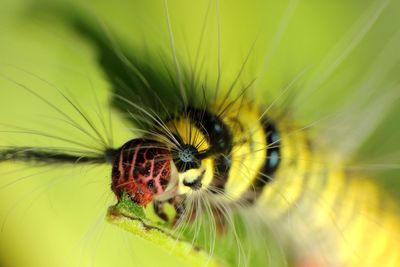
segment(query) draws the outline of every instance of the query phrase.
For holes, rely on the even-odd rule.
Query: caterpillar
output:
[[[187,246],[179,247],[181,238],[189,240],[186,244],[196,250],[198,246],[211,256],[200,265],[214,264],[210,258],[221,257],[231,265],[252,266],[397,266],[399,254],[394,250],[399,244],[399,223],[397,203],[373,182],[368,173],[352,170],[346,154],[351,154],[363,139],[373,130],[385,114],[390,99],[395,99],[397,77],[388,75],[394,87],[379,98],[371,90],[387,72],[396,70],[399,55],[393,56],[400,38],[394,33],[378,56],[370,76],[355,94],[359,98],[363,93],[376,100],[353,117],[348,115],[356,109],[344,107],[347,117],[326,116],[333,127],[323,125],[324,112],[314,112],[318,120],[307,124],[298,114],[291,114],[290,108],[304,102],[314,108],[308,94],[317,94],[317,89],[332,73],[334,69],[390,6],[395,11],[397,6],[389,1],[372,1],[356,22],[354,36],[344,48],[339,46],[343,53],[328,62],[326,68],[308,83],[301,84],[302,72],[285,84],[285,89],[271,89],[271,98],[259,94],[261,86],[254,71],[248,71],[249,80],[244,78],[253,49],[253,43],[235,73],[227,75],[220,61],[223,50],[217,40],[217,56],[207,52],[205,61],[217,62],[215,80],[204,74],[200,63],[184,68],[185,57],[178,54],[175,33],[171,22],[170,3],[157,3],[167,21],[165,30],[172,56],[162,53],[161,60],[138,49],[134,55],[117,41],[108,35],[106,29],[98,30],[72,8],[49,9],[58,16],[57,23],[63,23],[59,30],[78,44],[79,49],[94,51],[93,60],[110,86],[113,109],[107,118],[97,97],[105,93],[95,88],[79,93],[77,101],[51,82],[37,74],[40,70],[29,71],[13,66],[4,67],[1,75],[4,87],[18,90],[18,98],[10,104],[5,92],[2,108],[13,125],[4,124],[1,136],[11,138],[15,144],[2,146],[0,156],[2,167],[11,169],[3,175],[17,176],[3,184],[2,192],[27,181],[42,179],[47,172],[51,172],[45,188],[61,181],[63,185],[72,184],[63,204],[75,203],[70,224],[80,224],[96,201],[83,195],[74,200],[87,177],[84,173],[73,173],[74,179],[68,179],[70,168],[102,168],[102,192],[107,192],[118,204],[111,208],[109,215],[114,223],[138,223],[148,231],[158,231],[183,251]],[[63,123],[78,131],[78,135],[67,127],[57,134],[36,131],[37,127],[25,119],[22,127],[11,110],[24,96],[38,100],[34,107],[45,106],[46,113],[56,114]],[[158,259],[150,259],[155,248],[142,243],[130,252],[134,255],[132,265],[153,266],[157,264],[176,266],[175,262],[156,250]],[[42,265],[57,266],[64,262],[70,266],[68,254],[61,253],[61,259],[54,259],[50,250],[46,254],[49,259],[26,261],[9,255],[1,256],[7,266],[16,261],[18,266]],[[299,8],[297,1],[289,1],[283,12],[282,21],[261,69],[274,71],[268,63],[292,12]],[[126,265],[119,245],[114,253],[108,246],[100,254],[115,255],[92,261],[93,255],[84,263],[79,255],[76,265],[110,266],[118,260]],[[224,32],[220,32],[219,12],[229,8],[216,1],[208,3],[201,17],[206,23],[213,9],[216,14],[216,38],[220,39]],[[132,202],[136,208],[146,207],[146,215],[151,221],[132,218],[121,212],[118,205]],[[8,221],[18,204],[26,202],[26,195],[38,188],[33,183],[11,206],[11,210],[1,211],[5,231],[11,227]],[[120,125],[118,133],[112,133],[111,126],[122,119],[132,128],[133,134]],[[52,231],[40,229],[40,234],[28,242],[34,243],[51,235]],[[274,255],[267,235],[271,235],[277,247],[283,250]],[[92,117],[86,114],[89,98],[96,107]],[[343,135],[339,130],[349,130],[348,124],[362,130]],[[341,141],[330,145],[322,144],[327,136]],[[41,136],[45,143],[35,146],[35,136]],[[52,212],[43,222],[57,221]],[[55,239],[62,239],[63,231],[54,231]],[[14,138],[18,134],[28,136],[25,142]],[[289,93],[298,86],[304,87],[301,92]],[[26,236],[14,233],[20,243]],[[58,123],[52,123],[49,130],[57,130]],[[22,212],[21,223],[28,214],[25,208]],[[34,221],[21,229],[34,227]],[[315,123],[319,131],[311,131]],[[153,207],[155,215],[147,214]],[[126,235],[114,229],[112,233]],[[2,245],[2,251],[6,251],[7,244]],[[73,227],[67,224],[63,230]],[[15,71],[19,78],[12,77]],[[134,244],[141,241],[129,240]],[[75,49],[69,56],[74,57]]]

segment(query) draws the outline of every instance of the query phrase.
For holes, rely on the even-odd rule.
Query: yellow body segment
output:
[[[239,199],[252,184],[256,178],[257,171],[261,168],[265,161],[266,136],[260,123],[260,115],[255,108],[249,105],[243,105],[237,109],[233,108],[228,110],[227,111],[223,118],[224,122],[229,126],[233,135],[233,143],[234,143],[231,154],[232,158],[232,163],[229,175],[229,178],[225,186],[226,193],[230,199]]]

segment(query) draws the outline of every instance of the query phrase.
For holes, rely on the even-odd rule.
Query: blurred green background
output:
[[[194,65],[202,66],[199,76],[210,89],[217,79],[218,53],[218,40],[220,40],[221,88],[229,86],[250,54],[239,83],[244,85],[256,77],[255,89],[251,92],[263,103],[270,103],[288,83],[304,71],[300,84],[295,89],[300,96],[305,88],[316,87],[312,94],[293,106],[299,121],[310,122],[338,109],[344,102],[364,100],[363,93],[371,93],[371,99],[365,98],[365,108],[379,95],[396,95],[400,78],[399,1],[238,1],[219,1],[217,10],[215,1],[168,1],[169,12],[176,50],[182,68],[187,69]],[[145,1],[57,1],[1,0],[0,8],[0,145],[9,145],[77,148],[60,141],[36,135],[9,133],[11,125],[60,136],[96,147],[95,142],[69,125],[48,105],[22,88],[21,85],[27,86],[70,115],[84,126],[84,121],[54,89],[53,84],[75,99],[101,130],[101,117],[97,117],[98,110],[109,113],[110,86],[97,61],[96,52],[91,43],[83,38],[68,25],[59,10],[78,13],[95,25],[105,25],[115,39],[138,58],[151,54],[161,62],[172,62],[164,2],[159,0]],[[66,166],[60,167],[2,163],[0,169],[0,266],[187,266],[155,245],[141,240],[105,222],[104,218],[107,207],[116,202],[110,190],[110,166]],[[368,139],[356,156],[360,161],[391,164],[395,168],[399,158],[400,134],[397,116],[400,112],[398,100],[391,111],[385,115],[379,128]],[[115,145],[120,145],[132,137],[129,123],[115,111],[111,111]],[[376,180],[395,194],[400,191],[397,169],[375,172]],[[360,95],[352,96],[365,81],[371,86]],[[198,48],[200,61],[195,62]]]

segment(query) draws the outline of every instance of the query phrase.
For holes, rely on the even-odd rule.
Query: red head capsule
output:
[[[120,199],[124,191],[130,196],[133,201],[142,206],[145,206],[152,201],[154,196],[159,195],[164,192],[171,178],[171,162],[172,156],[170,151],[161,143],[152,140],[142,139],[133,139],[122,146],[117,155],[114,162],[112,172],[112,189],[116,196]]]

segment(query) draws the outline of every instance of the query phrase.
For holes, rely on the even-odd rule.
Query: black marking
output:
[[[55,164],[98,164],[108,163],[107,155],[89,156],[85,156],[69,154],[65,152],[57,150],[46,149],[30,147],[15,147],[7,149],[0,151],[0,162],[5,161],[19,161],[28,162],[30,161],[38,163]]]
[[[122,150],[123,150],[122,159],[122,164],[124,171],[125,169],[124,176],[125,180],[128,181],[129,179],[129,172],[130,168],[126,168],[129,167],[126,165],[134,164],[132,162],[134,154],[134,149],[136,149],[137,144],[134,142],[130,142],[129,147],[128,145],[123,147]],[[133,170],[137,169],[135,168],[135,166]]]
[[[164,187],[169,183],[169,181],[165,179],[161,178],[160,181],[161,186]],[[163,175],[164,177],[166,176],[164,175]]]
[[[277,129],[274,123],[273,123],[269,120],[267,120],[263,122],[265,134],[267,135],[267,157],[264,169],[263,168],[264,173],[269,174],[273,174],[276,170],[279,164],[280,160],[280,137]],[[270,181],[269,178],[266,182],[266,183]]]
[[[226,183],[228,179],[231,162],[231,154],[233,139],[232,135],[228,127],[219,116],[205,109],[199,109],[191,107],[187,107],[185,114],[188,114],[190,119],[201,132],[208,138],[209,146],[208,150],[199,154],[198,158],[202,159],[212,155],[215,155],[214,163],[215,169],[214,177],[210,184],[211,188],[209,189],[214,193],[219,193],[223,192]]]
[[[197,149],[197,148],[190,144],[184,144],[178,151],[174,152],[173,158],[176,166],[179,172],[185,172],[191,169],[195,169],[200,167],[200,161],[197,157],[199,153]]]
[[[194,181],[190,182],[185,181],[184,179],[183,184],[184,185],[191,188],[193,190],[197,190],[201,188],[202,186],[202,181],[204,177],[205,173],[205,169],[200,175],[200,176],[195,179]]]
[[[175,226],[181,222],[186,212],[185,197],[184,195],[178,195],[168,200],[169,203],[173,205],[175,212],[176,212],[175,217],[173,221],[173,225]]]
[[[154,180],[151,180],[147,182],[147,187],[150,189],[154,191],[155,187],[154,186]]]
[[[281,156],[280,145],[280,136],[276,126],[271,119],[267,118],[262,121],[263,128],[266,136],[266,142],[267,146],[266,151],[266,157],[265,161],[253,183],[249,187],[243,195],[242,199],[245,203],[252,204],[254,203],[262,192],[265,185],[269,183],[273,180],[275,173],[279,165]]]
[[[168,222],[168,216],[165,212],[164,207],[165,202],[156,200],[153,202],[153,206],[155,214],[164,221]]]
[[[121,163],[123,167],[124,171],[124,177],[127,182],[129,179],[130,173],[129,173],[131,165],[136,163],[139,156],[143,157],[142,153],[137,153],[137,158],[135,162],[133,162],[134,155],[136,151],[136,149],[141,149],[140,145],[143,141],[144,143],[144,139],[132,139],[123,145],[118,151],[119,152],[115,157],[116,160],[113,167],[113,173],[115,169],[115,171],[118,172],[119,156],[122,156],[122,160]],[[132,170],[133,177],[136,178],[137,174],[140,170],[139,166],[135,165]],[[118,177],[120,176],[119,174]]]
[[[189,146],[181,149],[178,153],[179,158],[182,162],[187,163],[191,162],[195,160],[195,156],[198,152],[196,148],[194,146],[190,145]]]
[[[117,149],[107,148],[104,153],[105,158],[107,163],[111,163],[111,165],[114,161],[119,152],[119,150]]]

